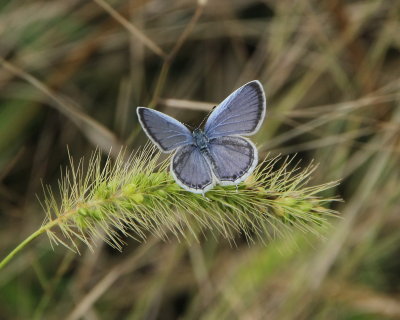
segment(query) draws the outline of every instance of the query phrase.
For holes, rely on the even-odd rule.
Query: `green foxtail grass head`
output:
[[[198,237],[208,231],[231,241],[241,234],[249,241],[259,240],[263,242],[276,235],[280,235],[294,228],[318,234],[327,226],[328,217],[337,214],[327,206],[336,199],[319,197],[319,194],[335,185],[335,182],[314,186],[306,186],[311,174],[316,167],[311,165],[304,169],[292,164],[292,159],[276,157],[260,163],[252,176],[238,186],[217,186],[204,196],[186,191],[176,184],[168,171],[170,159],[160,161],[159,154],[154,147],[147,145],[144,149],[127,157],[125,152],[121,152],[116,159],[107,158],[104,163],[99,152],[94,152],[86,165],[83,159],[76,165],[70,157],[70,166],[65,171],[59,183],[60,200],[57,200],[50,188],[45,188],[45,199],[42,204],[46,214],[44,225],[50,224],[59,227],[61,232],[49,227],[46,231],[52,243],[61,243],[72,249],[78,249],[77,239],[91,247],[93,237],[100,237],[117,249],[121,249],[123,237],[129,236],[142,241],[151,233],[165,239],[173,235],[180,239]]]

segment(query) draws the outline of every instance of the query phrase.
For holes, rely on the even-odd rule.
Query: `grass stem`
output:
[[[24,240],[8,254],[5,258],[1,260],[0,265],[0,270],[4,268],[14,257],[17,254],[23,249],[31,242],[39,236],[55,225],[57,224],[57,220],[53,220],[39,229],[34,232]]]

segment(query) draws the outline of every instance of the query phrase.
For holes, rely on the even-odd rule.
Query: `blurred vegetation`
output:
[[[291,235],[268,242],[249,245],[239,236],[234,245],[208,233],[198,242],[163,241],[150,236],[143,245],[127,237],[122,254],[99,240],[92,251],[83,245],[79,256],[58,245],[52,250],[47,237],[39,238],[0,272],[0,319],[387,319],[400,319],[400,79],[400,0],[345,0],[263,0],[176,1],[166,0],[68,0],[2,0],[0,6],[0,252],[2,257],[42,223],[45,215],[35,196],[42,197],[41,180],[56,187],[61,170],[68,162],[67,144],[73,158],[90,155],[97,146],[106,153],[123,145],[133,150],[147,142],[135,116],[136,105],[153,106],[193,126],[199,124],[208,111],[234,89],[251,79],[259,79],[266,89],[268,104],[267,119],[255,138],[262,157],[297,153],[304,166],[313,159],[319,164],[310,185],[341,179],[341,184],[325,196],[338,195],[345,200],[331,208],[343,212],[323,241],[308,232],[293,229]]]

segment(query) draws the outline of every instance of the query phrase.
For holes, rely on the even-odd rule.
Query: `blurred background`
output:
[[[147,141],[138,124],[135,111],[138,105],[154,107],[192,126],[198,125],[211,109],[235,89],[250,80],[259,79],[265,87],[268,103],[267,117],[262,128],[253,139],[257,143],[262,157],[297,153],[305,167],[313,158],[319,165],[310,184],[341,180],[341,185],[331,192],[345,200],[332,208],[341,212],[341,218],[333,220],[334,228],[321,240],[294,229],[291,237],[277,238],[266,245],[238,242],[236,247],[214,236],[192,245],[172,239],[164,242],[150,236],[144,245],[127,238],[122,254],[99,241],[93,252],[83,246],[79,256],[60,246],[53,249],[45,235],[35,241],[0,272],[0,319],[342,319],[400,319],[400,0],[282,0],[278,1],[232,0],[205,1],[185,0],[1,0],[0,5],[0,250],[2,257],[42,224],[44,214],[37,199],[42,197],[42,181],[56,188],[61,169],[68,163],[67,146],[75,159],[91,153],[97,146],[106,153],[125,145],[132,151]]]

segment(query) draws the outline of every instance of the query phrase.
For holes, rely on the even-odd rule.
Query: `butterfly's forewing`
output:
[[[244,85],[232,93],[214,110],[208,119],[205,126],[205,133],[209,139],[223,136],[234,135],[241,135],[245,136],[254,134],[260,127],[265,116],[266,110],[266,101],[263,88],[260,82],[255,80]]]
[[[258,153],[254,144],[247,139],[240,137],[228,136],[226,137],[219,137],[210,140],[208,157],[213,169],[214,174],[221,184],[226,185],[233,184],[237,184],[244,180],[252,173],[258,162]]]
[[[138,117],[143,129],[151,140],[164,152],[171,152],[177,148],[192,143],[193,141],[192,135],[187,127],[177,120],[160,112],[148,108],[138,107],[137,110]]]
[[[171,162],[171,171],[177,183],[185,189],[195,193],[203,193],[212,188],[214,184],[212,173],[209,164],[200,151],[199,148],[193,145],[187,145],[178,149]]]

